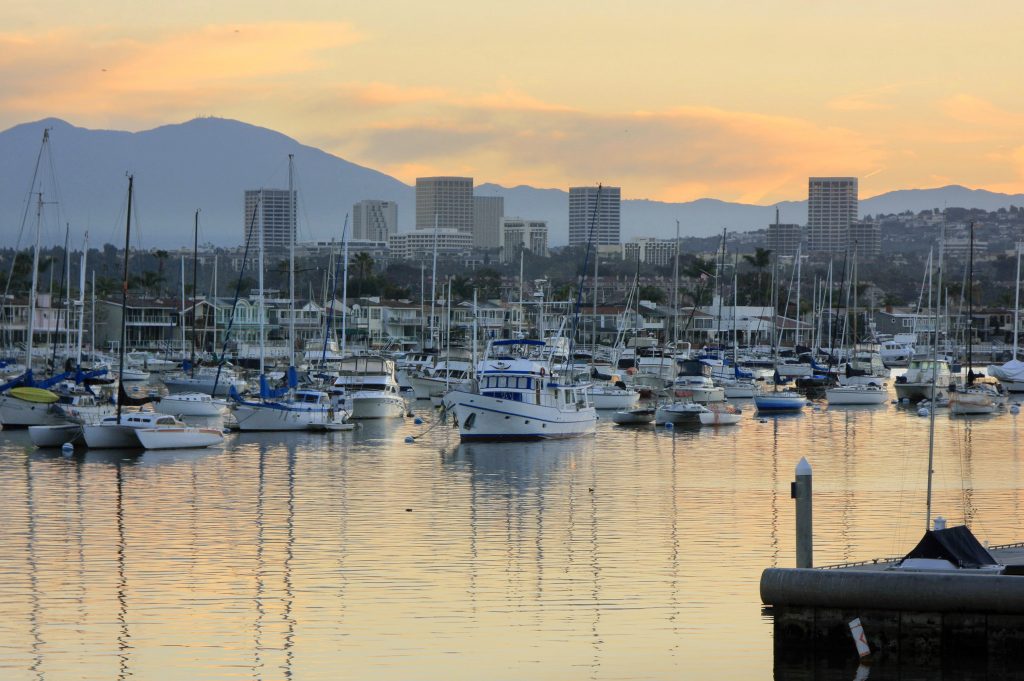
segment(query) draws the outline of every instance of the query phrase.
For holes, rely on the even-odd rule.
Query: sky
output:
[[[90,3],[9,0],[0,7],[0,129],[52,115],[88,128],[140,130],[202,116],[219,116],[264,126],[409,183],[424,175],[469,175],[478,182],[560,188],[601,182],[622,187],[623,197],[682,202],[704,197],[761,204],[805,198],[810,175],[855,175],[863,198],[898,189],[958,185],[1011,193],[1024,192],[1024,96],[1017,73],[1024,51],[1018,32],[1024,18],[1024,2],[776,0],[772,2],[607,1],[425,2],[306,0],[287,3],[244,0],[153,2],[94,0]]]

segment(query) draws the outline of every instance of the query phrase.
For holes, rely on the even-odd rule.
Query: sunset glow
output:
[[[601,181],[623,186],[623,197],[681,201],[707,197],[761,204],[803,197],[808,175],[859,175],[862,197],[902,188],[957,184],[1006,192],[1024,192],[1024,104],[1012,71],[1023,55],[1014,31],[1024,10],[1014,3],[987,4],[984,15],[961,3],[859,3],[855,6],[794,2],[644,3],[627,8],[612,4],[523,2],[509,7],[449,1],[442,8],[403,2],[351,4],[308,2],[286,8],[272,3],[178,3],[125,16],[119,3],[25,5],[0,11],[0,124],[4,127],[53,115],[84,127],[138,130],[206,115],[232,118],[271,128],[412,184],[417,175],[471,175],[479,182],[559,188]]]

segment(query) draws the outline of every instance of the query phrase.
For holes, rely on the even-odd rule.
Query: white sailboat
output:
[[[1017,243],[1017,262],[1014,317],[1012,355],[1010,360],[1001,365],[991,365],[987,367],[986,374],[997,379],[1009,392],[1024,392],[1024,363],[1018,359],[1019,310],[1020,306],[1020,275],[1022,251],[1022,243]]]

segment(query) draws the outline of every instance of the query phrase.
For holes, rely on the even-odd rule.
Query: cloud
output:
[[[210,25],[187,31],[156,32],[142,37],[128,37],[98,28],[57,28],[40,32],[0,33],[0,107],[10,115],[65,115],[97,121],[138,116],[145,118],[219,106],[228,101],[266,100],[270,88],[327,68],[332,62],[330,54],[361,39],[350,25],[343,22],[268,22],[252,24]]]
[[[411,181],[401,173],[407,163],[441,174],[451,172],[453,163],[470,169],[475,177],[494,179],[495,169],[500,169],[502,183],[562,186],[602,181],[623,186],[626,196],[642,195],[661,200],[691,200],[712,193],[719,198],[748,201],[771,201],[805,192],[807,176],[828,173],[856,174],[878,168],[886,154],[870,140],[849,130],[820,126],[802,119],[704,107],[679,107],[659,112],[629,112],[600,115],[558,106],[505,109],[475,105],[469,98],[460,104],[437,102],[430,114],[370,125],[348,149],[366,163]]]

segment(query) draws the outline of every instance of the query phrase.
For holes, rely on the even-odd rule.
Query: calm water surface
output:
[[[367,423],[352,433],[231,435],[222,450],[135,454],[93,451],[69,457],[33,449],[24,431],[0,432],[0,679],[533,679],[772,678],[772,621],[762,615],[757,584],[763,567],[793,565],[793,506],[788,490],[798,458],[806,455],[815,469],[815,562],[822,564],[904,553],[923,531],[928,419],[888,404],[877,408],[823,409],[760,421],[750,411],[739,427],[693,431],[627,430],[602,421],[596,438],[537,444],[461,444],[451,427],[416,426],[412,421]],[[995,544],[1023,540],[1020,415],[956,419],[937,417],[936,511],[957,522],[967,517],[978,536]]]

